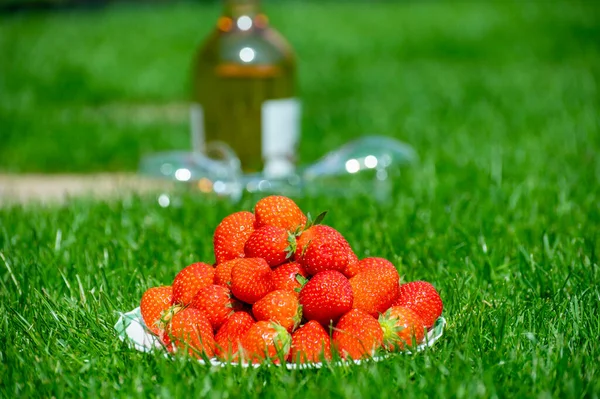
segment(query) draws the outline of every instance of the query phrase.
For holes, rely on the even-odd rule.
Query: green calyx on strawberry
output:
[[[246,360],[252,363],[258,363],[267,360],[274,363],[285,362],[290,350],[291,344],[291,334],[282,326],[277,323],[268,321],[256,321],[250,328],[244,336],[241,342]]]
[[[380,315],[378,320],[383,332],[383,344],[386,349],[394,351],[415,347],[423,341],[425,333],[425,327],[421,318],[415,312],[408,308],[400,306],[393,306],[384,313]]]
[[[151,330],[153,334],[160,336],[164,330],[164,326],[161,322],[164,313],[171,307],[172,299],[172,286],[162,286],[160,287],[152,287],[145,291],[140,302],[140,311],[143,320],[147,328]]]

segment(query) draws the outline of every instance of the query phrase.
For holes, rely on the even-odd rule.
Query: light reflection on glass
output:
[[[366,167],[371,169],[376,167],[378,163],[378,158],[373,155],[369,155],[365,157],[364,162],[364,163]]]
[[[203,177],[198,181],[197,185],[200,191],[204,192],[205,193],[209,193],[213,190],[213,185],[212,181],[205,177]]]
[[[236,22],[237,26],[240,30],[245,31],[249,30],[252,26],[253,23],[251,18],[246,15],[242,15],[244,16],[239,17]]]
[[[224,182],[219,180],[214,182],[213,187],[215,193],[220,194],[224,193],[227,188],[227,186]]]
[[[164,163],[160,168],[161,173],[166,176],[171,175],[173,171],[173,167],[172,164],[168,163]]]
[[[350,159],[346,161],[345,166],[347,172],[352,174],[358,172],[360,169],[360,164],[358,160],[356,159]]]
[[[180,181],[189,181],[191,177],[191,172],[189,169],[185,168],[180,168],[175,171],[175,178]]]
[[[253,61],[255,57],[255,52],[252,48],[248,47],[245,47],[240,50],[239,55],[239,56],[242,61],[247,63]]]
[[[169,206],[170,204],[170,199],[168,195],[166,194],[161,194],[158,198],[158,202],[160,206],[164,208]]]
[[[267,180],[261,180],[258,184],[258,188],[260,191],[264,191],[268,190],[271,186],[270,182]]]
[[[247,183],[246,187],[247,191],[252,193],[258,190],[258,185],[256,181],[251,181]]]
[[[226,144],[219,142],[208,142],[205,153],[194,153],[178,151],[162,153],[145,157],[140,164],[141,173],[152,176],[172,179],[181,182],[193,182],[194,187],[200,192],[239,200],[244,191],[252,193],[291,193],[295,195],[318,193],[326,193],[334,195],[356,192],[386,198],[388,191],[392,186],[396,168],[416,163],[419,158],[410,146],[391,138],[379,136],[368,136],[350,142],[339,148],[328,153],[317,161],[298,170],[296,174],[279,179],[268,179],[261,173],[246,175],[242,173],[237,156]],[[178,206],[177,198],[163,192],[157,197],[160,207]]]
[[[381,166],[386,167],[390,166],[392,162],[392,157],[388,154],[384,154],[380,157],[381,165]]]
[[[217,22],[217,26],[221,31],[226,32],[230,31],[232,26],[232,19],[228,17],[220,17]]]

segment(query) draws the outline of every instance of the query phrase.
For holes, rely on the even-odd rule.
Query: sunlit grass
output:
[[[328,209],[327,222],[342,232],[360,256],[384,256],[394,262],[406,280],[426,279],[440,289],[448,322],[446,333],[430,351],[361,366],[299,371],[280,368],[209,368],[192,361],[136,352],[120,342],[113,328],[120,312],[134,309],[146,287],[170,283],[177,270],[196,260],[212,262],[212,231],[225,214],[252,207],[257,198],[245,198],[237,204],[184,196],[180,207],[160,208],[152,195],[112,201],[72,200],[61,206],[17,205],[0,208],[0,397],[183,396],[236,397],[597,397],[600,392],[598,303],[600,299],[599,252],[599,77],[598,19],[591,3],[480,3],[327,4],[307,3],[267,4],[273,21],[291,41],[301,58],[300,92],[305,105],[301,157],[306,163],[359,134],[389,134],[413,144],[422,161],[402,175],[387,204],[364,198],[297,198],[301,208],[314,214]],[[155,8],[114,7],[96,12],[0,17],[0,63],[0,169],[7,171],[85,172],[103,170],[135,170],[140,153],[188,145],[184,87],[190,54],[218,13],[218,7],[180,4]]]

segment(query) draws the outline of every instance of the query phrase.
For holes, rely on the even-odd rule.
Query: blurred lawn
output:
[[[589,162],[598,147],[598,79],[600,68],[600,20],[595,2],[424,2],[373,3],[367,2],[268,2],[264,5],[274,25],[289,39],[300,57],[300,92],[304,105],[301,159],[305,163],[361,134],[390,134],[412,143],[422,156],[438,161],[488,163],[491,152],[504,159],[508,172],[565,172],[564,163]],[[158,5],[115,5],[94,12],[76,11],[51,14],[21,14],[0,16],[0,139],[0,172],[78,172],[135,170],[141,154],[157,150],[189,147],[186,103],[190,61],[195,48],[210,30],[220,10],[219,4],[177,3]]]
[[[392,260],[405,280],[429,280],[440,290],[449,324],[445,334],[432,350],[413,356],[398,355],[384,362],[353,367],[326,367],[317,371],[289,371],[281,368],[225,369],[204,367],[195,362],[136,352],[120,342],[112,328],[120,312],[135,308],[147,287],[170,283],[176,271],[193,261],[213,261],[211,236],[215,226],[229,212],[252,209],[254,198],[235,203],[188,196],[177,206],[160,208],[155,197],[132,197],[111,201],[73,199],[59,206],[15,205],[0,208],[0,397],[249,397],[509,398],[598,397],[600,393],[599,299],[600,295],[600,111],[600,19],[597,2],[357,2],[267,2],[270,19],[289,39],[300,55],[300,88],[304,106],[301,157],[305,163],[361,134],[388,134],[414,144],[423,161],[403,176],[389,203],[381,204],[370,198],[298,198],[301,208],[314,214],[329,209],[326,221],[345,235],[359,257],[381,256]],[[211,28],[220,8],[215,4],[177,3],[159,6],[114,5],[103,10],[0,16],[0,172],[79,172],[135,170],[141,153],[188,146],[186,96],[189,62],[196,46]]]

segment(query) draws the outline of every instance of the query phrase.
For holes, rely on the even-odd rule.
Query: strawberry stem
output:
[[[306,230],[315,225],[321,224],[321,223],[324,219],[328,211],[322,211],[313,221],[311,214],[307,212],[307,222],[305,227],[304,230]]]

